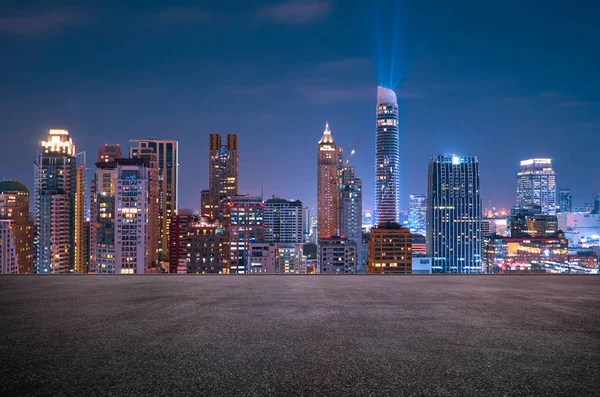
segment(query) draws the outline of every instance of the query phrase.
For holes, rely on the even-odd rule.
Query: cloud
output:
[[[214,18],[212,14],[196,8],[168,8],[170,9],[165,9],[153,15],[153,18],[157,21],[172,24],[182,23],[195,24],[204,24],[210,22]]]
[[[554,98],[560,95],[557,91],[547,90],[540,93],[540,96],[544,98]]]
[[[269,21],[274,23],[300,25],[315,22],[325,18],[330,14],[333,8],[333,2],[330,0],[287,0],[283,2],[265,7],[257,11],[257,15],[260,19]]]
[[[600,104],[600,102],[596,101],[565,101],[560,104],[561,107],[588,107],[594,105]]]
[[[87,12],[80,9],[66,8],[60,9],[52,9],[40,11],[32,14],[22,15],[0,16],[0,33],[15,35],[36,35],[44,33],[59,31],[65,28],[82,25],[89,21]]]
[[[368,66],[372,66],[372,62],[369,58],[363,57],[352,57],[354,58],[349,58],[327,61],[322,63],[317,66],[320,69],[335,70],[346,69],[350,69]]]

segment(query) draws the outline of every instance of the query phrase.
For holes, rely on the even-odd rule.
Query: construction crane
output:
[[[361,142],[359,139],[351,151],[349,155],[345,161],[343,165],[343,167],[346,167],[348,164],[350,160],[354,154],[357,148]]]

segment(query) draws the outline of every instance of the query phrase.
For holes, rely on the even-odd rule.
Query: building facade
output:
[[[238,195],[238,138],[237,134],[227,134],[225,144],[222,143],[220,134],[209,134],[209,200],[207,206],[211,213],[203,214],[214,220],[220,220],[226,227],[228,224],[228,207],[232,197]]]
[[[17,254],[17,248],[15,242],[15,232],[14,234],[15,223],[15,219],[0,219],[0,274],[19,274],[19,268]]]
[[[264,225],[263,220],[264,206],[262,197],[242,196],[232,196],[228,209],[229,215],[229,224],[228,233],[230,240],[230,258],[229,273],[246,273],[249,271],[248,266],[248,254],[252,243],[264,241]]]
[[[368,246],[368,254],[367,273],[372,274],[410,274],[412,271],[412,234],[408,228],[404,228],[397,224],[398,223],[383,223],[376,227],[371,228]]]
[[[75,146],[67,130],[57,129],[50,129],[47,140],[41,142],[38,158],[34,165],[34,219],[36,232],[35,243],[35,255],[34,272],[40,274],[53,274],[68,273],[74,270],[75,257],[74,252],[74,225],[75,212],[72,204],[75,200],[76,188],[76,155]]]
[[[265,201],[264,206],[264,224],[265,242],[282,243],[302,243],[303,233],[302,235],[303,215],[303,203],[299,200],[293,201],[277,198],[273,198]]]
[[[178,141],[174,140],[168,140],[151,139],[147,140],[135,140],[129,141],[138,146],[130,148],[130,156],[131,158],[148,156],[151,152],[147,149],[152,149],[156,157],[157,171],[153,171],[150,171],[150,191],[152,195],[156,194],[158,201],[158,238],[157,244],[159,251],[159,256],[165,259],[168,253],[168,241],[169,225],[172,215],[175,214],[178,208],[178,176],[179,172],[178,153]],[[156,172],[157,176],[156,188],[158,192],[154,193],[155,177],[154,172]],[[150,161],[149,166],[151,170],[155,169],[154,163]],[[152,230],[151,235],[155,234]]]
[[[431,159],[429,166],[428,181],[427,220],[427,255],[433,258],[433,272],[464,273],[480,273],[484,271],[482,264],[482,236],[481,232],[482,214],[482,205],[480,197],[480,187],[479,168],[477,158],[468,156],[463,157],[446,155],[441,155]]]
[[[375,206],[375,225],[385,222],[392,222],[399,223],[400,197],[400,175],[399,112],[396,95],[393,90],[378,86],[377,97],[376,155]]]
[[[85,222],[86,204],[86,167],[85,152],[77,155],[76,172],[76,184],[74,206],[74,272],[78,274],[85,274],[89,272],[90,264],[90,258],[89,254],[90,250],[89,229]]]
[[[21,182],[10,180],[0,182],[0,220],[14,220],[10,224],[12,228],[17,259],[18,267],[18,273],[23,274],[29,274],[33,273],[33,252],[34,232],[33,219],[30,218],[29,211],[29,191]]]
[[[409,197],[408,224],[408,226],[411,232],[423,235],[426,235],[426,209],[427,199],[425,195],[419,194],[410,194]]]
[[[357,274],[358,254],[356,242],[339,236],[332,236],[334,237],[319,239],[317,261],[321,274]]]
[[[326,124],[323,135],[318,143],[317,160],[317,210],[319,237],[325,238],[338,234],[338,172],[341,160],[339,154],[335,141],[332,136],[328,124]]]
[[[571,188],[562,188],[560,189],[559,190],[559,201],[558,205],[559,207],[558,211],[562,213],[567,212],[573,212]]]
[[[534,205],[539,205],[542,209],[542,214],[549,215],[556,215],[556,178],[555,173],[552,167],[551,159],[528,159],[520,162],[520,169],[517,175],[517,207],[525,208]]]
[[[340,172],[339,199],[339,235],[355,243],[356,244],[357,264],[356,272],[360,273],[364,273],[362,249],[362,179],[356,178],[354,167],[344,166]]]

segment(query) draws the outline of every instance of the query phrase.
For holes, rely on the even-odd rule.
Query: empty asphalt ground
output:
[[[26,395],[73,396],[380,396],[598,396],[600,392],[600,276],[162,276],[0,276],[0,396]]]

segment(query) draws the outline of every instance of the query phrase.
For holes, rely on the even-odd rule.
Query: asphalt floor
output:
[[[600,396],[600,276],[521,275],[499,276],[150,276],[0,276],[0,396],[457,396]]]

